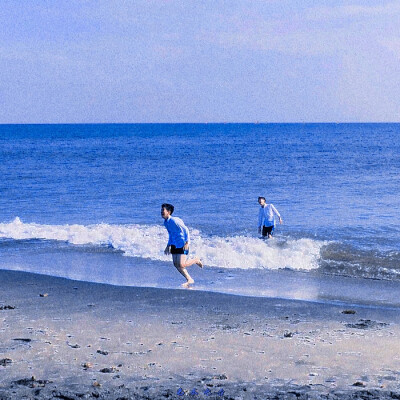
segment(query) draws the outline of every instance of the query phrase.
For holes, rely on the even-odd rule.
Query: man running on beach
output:
[[[187,282],[181,285],[184,287],[188,287],[195,282],[194,281],[187,271],[186,268],[196,263],[200,268],[204,268],[201,261],[197,256],[195,259],[189,260],[187,258],[189,251],[190,238],[188,229],[180,218],[171,216],[174,211],[174,206],[170,204],[164,203],[161,207],[161,215],[164,220],[164,224],[169,234],[169,241],[164,251],[165,255],[172,254],[174,265],[179,272],[186,278]]]
[[[274,229],[275,223],[275,216],[277,216],[281,225],[283,221],[278,211],[273,204],[267,204],[265,197],[258,197],[258,202],[261,207],[259,213],[258,228],[258,232],[262,234],[263,238],[272,238],[272,234]]]

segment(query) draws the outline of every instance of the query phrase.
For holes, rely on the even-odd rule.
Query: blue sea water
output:
[[[163,252],[167,239],[160,215],[160,204],[166,201],[175,205],[175,214],[183,219],[192,233],[191,253],[201,256],[207,266],[204,271],[191,267],[197,288],[256,295],[268,295],[267,282],[303,277],[307,279],[334,279],[338,276],[347,276],[361,281],[371,277],[400,283],[400,124],[95,124],[91,125],[0,125],[0,269],[15,269],[121,285],[178,287],[182,279]],[[277,206],[285,223],[276,227],[275,240],[261,241],[257,235],[258,195]]]

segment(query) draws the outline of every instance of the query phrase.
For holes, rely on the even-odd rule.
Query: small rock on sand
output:
[[[15,309],[15,306],[6,305],[4,306],[0,306],[0,310],[10,310]]]
[[[104,368],[99,371],[102,373],[110,373],[117,372],[118,370],[117,368],[113,367],[109,368]]]

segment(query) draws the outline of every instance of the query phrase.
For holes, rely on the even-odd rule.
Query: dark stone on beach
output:
[[[347,327],[357,329],[363,329],[376,328],[380,328],[388,326],[390,324],[386,323],[378,322],[367,319],[360,319],[358,323],[349,323],[344,325]]]
[[[290,332],[288,331],[284,333],[284,337],[287,338],[293,337],[293,332]]]
[[[356,314],[356,311],[354,310],[344,310],[343,309],[342,314]]]
[[[31,342],[31,339],[27,338],[15,338],[12,340],[16,341],[29,342]]]
[[[356,382],[351,386],[361,387],[365,387],[365,384],[362,382],[358,381]]]
[[[108,351],[98,350],[97,349],[97,353],[104,355],[108,355],[109,354]]]
[[[14,306],[7,305],[3,306],[0,306],[0,310],[11,310],[17,308]]]
[[[0,360],[0,365],[2,366],[6,366],[11,364],[12,362],[12,360],[8,358],[5,358]]]
[[[81,347],[81,346],[77,344],[73,345],[72,345],[68,343],[67,343],[69,347],[74,348],[76,349]]]
[[[99,371],[99,372],[104,373],[111,373],[118,372],[118,369],[114,367],[110,367],[112,368],[104,368]]]
[[[41,297],[48,297],[48,293],[44,293],[42,294],[38,295]]]

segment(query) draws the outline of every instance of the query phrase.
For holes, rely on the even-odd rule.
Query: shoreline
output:
[[[199,398],[238,398],[247,399],[267,397],[285,398],[311,396],[321,398],[328,394],[334,398],[348,398],[357,393],[363,393],[364,398],[389,398],[396,393],[400,396],[400,359],[398,355],[400,332],[400,310],[394,310],[344,305],[204,292],[199,290],[165,289],[119,286],[78,281],[19,271],[0,270],[0,399],[10,399],[26,397],[39,399],[56,398],[188,398],[192,389],[197,388]],[[186,395],[178,396],[179,387],[186,391]],[[217,394],[222,388],[225,392],[222,397]],[[202,393],[209,388],[211,395]]]

